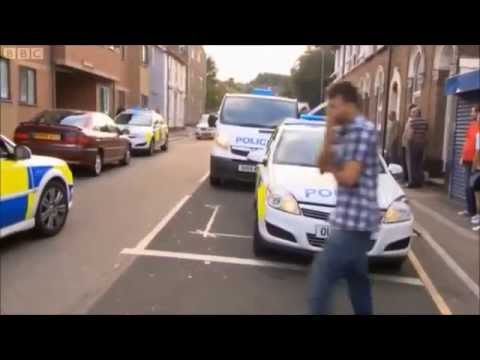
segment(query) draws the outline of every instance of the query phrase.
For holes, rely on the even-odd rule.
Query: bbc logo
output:
[[[44,48],[35,48],[31,47],[27,48],[15,47],[2,47],[2,51],[1,55],[5,58],[12,60],[44,60]]]

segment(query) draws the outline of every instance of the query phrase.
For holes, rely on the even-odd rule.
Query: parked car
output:
[[[41,235],[52,236],[58,233],[64,226],[72,203],[73,185],[73,176],[67,163],[59,159],[40,156],[32,156],[30,149],[22,145],[17,145],[0,134],[0,238],[17,232],[35,228]]]
[[[325,133],[325,121],[291,119],[284,122],[273,135],[267,150],[261,149],[250,153],[248,157],[250,161],[257,163],[257,175],[255,201],[256,211],[256,218],[254,230],[254,252],[259,255],[274,248],[282,248],[290,251],[313,252],[322,250],[328,239],[330,231],[329,218],[336,206],[336,180],[330,173],[321,174],[316,165],[318,154],[322,145]],[[400,266],[407,256],[410,246],[413,233],[413,214],[408,204],[405,193],[393,176],[402,174],[400,165],[390,164],[388,168],[383,158],[379,155],[378,202],[380,227],[378,232],[372,236],[371,245],[368,255],[373,259],[387,260],[390,264]]]
[[[88,167],[94,176],[100,175],[105,164],[114,163],[119,163],[126,166],[130,163],[131,149],[130,141],[125,135],[128,131],[122,131],[108,115],[98,112],[54,109],[43,111],[30,121],[21,123],[15,130],[15,142],[28,146],[34,154],[50,156],[61,158],[71,165]]]
[[[169,136],[168,126],[164,118],[159,114],[153,110],[141,109],[128,109],[115,116],[115,123],[123,130],[128,130],[129,134],[128,136],[132,146],[132,151],[137,151],[148,152],[149,155],[153,155],[157,150],[168,151],[168,134]]]
[[[197,139],[207,138],[208,139],[212,139],[215,137],[216,129],[213,123],[217,120],[216,115],[212,114],[203,114],[199,122],[196,127],[195,131],[195,135]]]

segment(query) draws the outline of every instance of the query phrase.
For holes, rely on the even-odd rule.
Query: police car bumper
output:
[[[130,138],[129,136],[129,140],[131,144],[132,150],[146,150],[148,149],[150,145],[149,141],[147,141],[145,137],[136,137]]]
[[[211,170],[210,168],[210,173],[219,178],[226,181],[237,181],[250,183],[254,183],[256,177],[255,168],[256,164],[245,160],[233,158],[229,158],[211,155],[210,162]]]
[[[258,223],[261,236],[271,247],[276,247],[295,252],[315,252],[322,251],[328,239],[316,236],[317,226],[322,225],[328,226],[328,221],[319,220],[302,215],[294,215],[272,208],[267,205],[264,219],[259,219]],[[413,231],[413,218],[412,220],[400,223],[385,224],[381,224],[379,231],[372,236],[372,241],[370,250],[368,254],[371,259],[396,259],[406,257],[410,248],[410,242]]]

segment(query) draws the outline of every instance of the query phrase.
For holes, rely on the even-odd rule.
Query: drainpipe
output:
[[[56,66],[54,56],[54,45],[50,45],[50,58],[51,78],[51,97],[52,95],[51,104],[52,108],[56,108],[57,104],[56,103]]]
[[[389,109],[389,102],[391,74],[392,56],[393,45],[390,45],[388,51],[388,60],[387,75],[385,81],[385,94],[384,105],[385,107],[383,123],[383,129],[382,150],[382,154],[383,154],[385,150],[387,130],[388,115]]]
[[[345,70],[345,62],[346,54],[346,50],[345,46],[347,45],[342,45],[343,54],[342,65],[342,72],[340,78],[340,79],[343,78]]]

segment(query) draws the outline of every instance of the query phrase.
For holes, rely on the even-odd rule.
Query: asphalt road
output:
[[[150,157],[135,157],[129,167],[110,167],[100,178],[92,178],[77,172],[73,207],[64,231],[54,238],[38,240],[29,232],[4,239],[0,245],[1,267],[1,312],[9,314],[307,314],[308,268],[311,258],[279,254],[260,259],[253,256],[252,243],[253,209],[251,188],[235,185],[212,189],[207,178],[211,142],[186,138],[171,144],[169,151]],[[438,314],[439,310],[411,264],[407,262],[398,273],[388,268],[372,267],[375,312],[379,314]],[[345,288],[342,284],[334,296],[334,313],[344,314],[352,313]]]
[[[198,181],[207,171],[210,142],[181,138],[173,140],[167,153],[158,152],[154,157],[134,157],[128,167],[110,167],[97,179],[75,170],[74,205],[69,215],[67,223],[62,232],[55,237],[47,239],[38,239],[30,232],[15,235],[0,242],[1,289],[1,314],[72,314],[84,313],[89,306],[129,264],[130,258],[119,255],[122,249],[136,244],[170,209],[181,197],[195,189]]]

